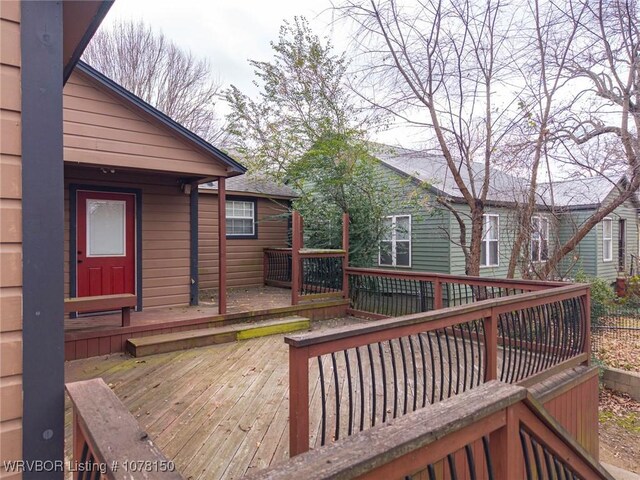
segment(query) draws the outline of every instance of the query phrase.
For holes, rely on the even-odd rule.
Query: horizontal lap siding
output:
[[[169,129],[149,120],[128,107],[122,100],[105,92],[101,87],[96,87],[91,79],[79,72],[74,72],[64,88],[64,149],[65,161],[104,166],[142,168],[170,172],[211,176],[221,174],[226,176],[225,169],[212,158],[196,150],[191,146],[176,137]]]
[[[501,207],[493,207],[489,206],[485,208],[484,214],[497,214],[499,217],[499,266],[480,267],[480,276],[486,277],[505,278],[507,274],[509,262],[516,232],[515,227],[517,224],[516,215],[513,209]],[[451,243],[451,274],[465,275],[465,258],[461,247],[457,244]],[[467,228],[467,242],[470,242],[471,233],[470,210],[467,204],[453,204],[454,207],[465,220]],[[459,222],[451,215],[451,237],[453,241],[459,242],[460,232]],[[515,274],[519,276],[519,271]]]
[[[612,260],[605,262],[603,259],[603,230],[602,223],[599,223],[596,228],[597,250],[597,276],[611,282],[616,280],[618,268],[618,248],[619,220],[626,220],[626,271],[629,271],[630,254],[638,256],[638,217],[637,210],[631,201],[627,201],[613,211],[607,218],[611,218],[613,230],[612,235]],[[607,200],[613,199],[612,196]]]
[[[22,202],[21,115],[21,98],[20,3],[2,1],[0,6],[0,82],[2,86],[0,97],[0,267],[0,461],[19,460],[22,456],[22,415],[23,411],[22,396]],[[22,477],[18,472],[8,473],[0,465],[0,477],[15,479]]]
[[[559,265],[560,276],[564,278],[571,278],[575,277],[577,273],[582,272],[590,276],[596,276],[597,272],[597,258],[602,256],[602,252],[597,253],[597,244],[596,229],[592,229],[578,244],[575,249],[564,257]],[[587,211],[576,211],[559,215],[560,223],[558,241],[558,248],[565,244],[594,212],[592,209]]]
[[[429,200],[429,193],[387,167],[378,166],[379,182],[391,186],[391,190],[399,197],[393,200],[397,206],[391,206],[385,214],[394,215],[411,214],[411,268],[401,267],[395,267],[399,271],[404,270],[425,271],[443,273],[449,273],[449,263],[450,245],[448,233],[449,229],[449,214],[446,210],[438,208],[430,208],[409,203],[409,199],[416,195],[420,196],[419,204],[426,204]],[[374,266],[378,266],[378,258],[375,258]]]
[[[258,198],[257,206],[258,214],[258,239],[227,239],[227,285],[231,288],[262,285],[263,281],[263,249],[287,247],[288,220],[281,215],[288,210],[288,201]],[[199,198],[199,284],[201,289],[218,288],[218,196],[210,193],[200,193]],[[233,193],[228,193],[228,199],[233,197]]]
[[[142,190],[142,263],[143,307],[189,305],[190,227],[189,196],[181,193],[177,178],[150,174],[144,175],[118,171],[114,174],[102,174],[99,169],[67,167],[65,171],[65,296],[69,296],[69,233],[70,229],[69,204],[69,184],[94,185],[104,187],[137,188]]]

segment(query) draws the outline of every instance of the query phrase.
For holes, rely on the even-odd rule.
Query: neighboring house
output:
[[[467,238],[470,234],[470,210],[459,191],[444,159],[440,156],[404,149],[394,148],[379,154],[381,181],[394,183],[408,195],[424,195],[424,206],[419,213],[413,208],[390,209],[388,218],[389,234],[381,243],[378,265],[382,267],[456,274],[465,274],[465,260],[459,243],[460,227],[454,213],[437,202],[437,198],[445,198],[467,225]],[[595,211],[613,197],[616,185],[602,178],[553,183],[554,196],[552,204],[550,185],[544,183],[539,190],[531,240],[523,250],[527,264],[535,266],[546,260],[553,249],[562,243]],[[638,256],[638,201],[636,196],[616,209],[584,238],[573,252],[560,265],[556,276],[565,278],[574,276],[579,271],[614,282],[619,270],[628,271],[633,258]],[[506,275],[517,223],[518,208],[521,204],[526,183],[519,178],[492,168],[485,210],[480,272],[481,276],[502,277]],[[472,172],[477,190],[483,177],[484,165],[475,164]],[[469,171],[462,170],[466,184],[470,182]]]
[[[234,288],[263,285],[264,248],[283,248],[288,246],[291,201],[298,196],[296,192],[287,186],[278,184],[265,178],[248,173],[242,176],[234,177],[227,181],[226,215],[227,231],[227,287]],[[217,184],[212,182],[200,185],[199,218],[200,231],[199,254],[199,276],[201,289],[218,289],[218,256],[217,227],[218,221],[217,198]]]
[[[563,259],[560,267],[565,276],[573,277],[579,270],[591,276],[613,281],[620,272],[630,272],[631,266],[637,273],[640,236],[638,211],[640,204],[636,195],[622,204],[604,219],[583,238],[574,251]],[[626,180],[622,177],[616,184],[607,178],[594,177],[588,178],[542,184],[538,190],[541,205],[553,205],[558,219],[557,241],[561,244],[568,240],[578,226],[603,206],[608,204],[617,194],[618,185],[622,185]]]

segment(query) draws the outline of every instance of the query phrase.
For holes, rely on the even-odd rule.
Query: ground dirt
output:
[[[600,461],[640,474],[640,403],[631,399],[628,395],[617,393],[607,389],[601,389],[600,396],[599,418],[600,422]]]

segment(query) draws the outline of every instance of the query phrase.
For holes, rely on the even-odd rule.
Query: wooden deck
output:
[[[246,341],[157,355],[139,359],[120,354],[66,362],[66,382],[102,377],[150,435],[165,455],[174,461],[185,478],[200,479],[234,479],[288,458],[288,348],[280,335]],[[312,329],[319,329],[360,321],[355,318],[314,322]],[[67,459],[70,459],[71,411],[67,404],[65,422],[67,441]]]
[[[215,291],[208,294],[202,292],[199,306],[193,306],[147,309],[140,312],[131,312],[131,326],[148,326],[178,321],[182,320],[186,321],[208,316],[218,316],[218,307],[215,301]],[[288,306],[291,305],[291,293],[290,289],[272,287],[260,287],[237,289],[229,289],[228,294],[228,312],[231,313]],[[121,323],[120,311],[112,314],[100,315],[87,315],[73,319],[65,318],[65,332],[75,332],[93,330],[100,330],[120,327]]]

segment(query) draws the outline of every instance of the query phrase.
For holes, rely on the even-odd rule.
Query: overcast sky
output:
[[[250,0],[182,0],[178,1],[138,0],[119,0],[114,3],[103,25],[106,29],[115,19],[141,19],[153,27],[162,30],[166,36],[182,47],[190,49],[194,54],[208,58],[224,84],[234,84],[244,91],[251,88],[253,72],[246,59],[268,60],[272,55],[269,41],[277,40],[280,26],[285,19],[290,20],[297,15],[306,16],[315,32],[321,36],[331,36],[331,15],[329,0],[272,0],[268,1]]]
[[[350,34],[343,25],[334,28],[333,13],[330,0],[272,0],[268,1],[250,0],[182,0],[178,1],[144,0],[117,0],[110,10],[101,28],[108,28],[114,20],[125,19],[142,20],[161,31],[170,39],[180,46],[188,49],[198,56],[208,58],[224,86],[234,84],[243,91],[252,95],[257,91],[253,85],[253,71],[246,59],[267,60],[272,59],[272,51],[269,42],[277,40],[280,27],[285,19],[292,20],[295,15],[305,15],[317,36],[330,38],[335,47],[336,54],[346,50],[351,40]],[[417,146],[415,132],[401,128],[392,131],[375,134],[374,140],[396,145]],[[223,115],[228,110],[219,103]]]

